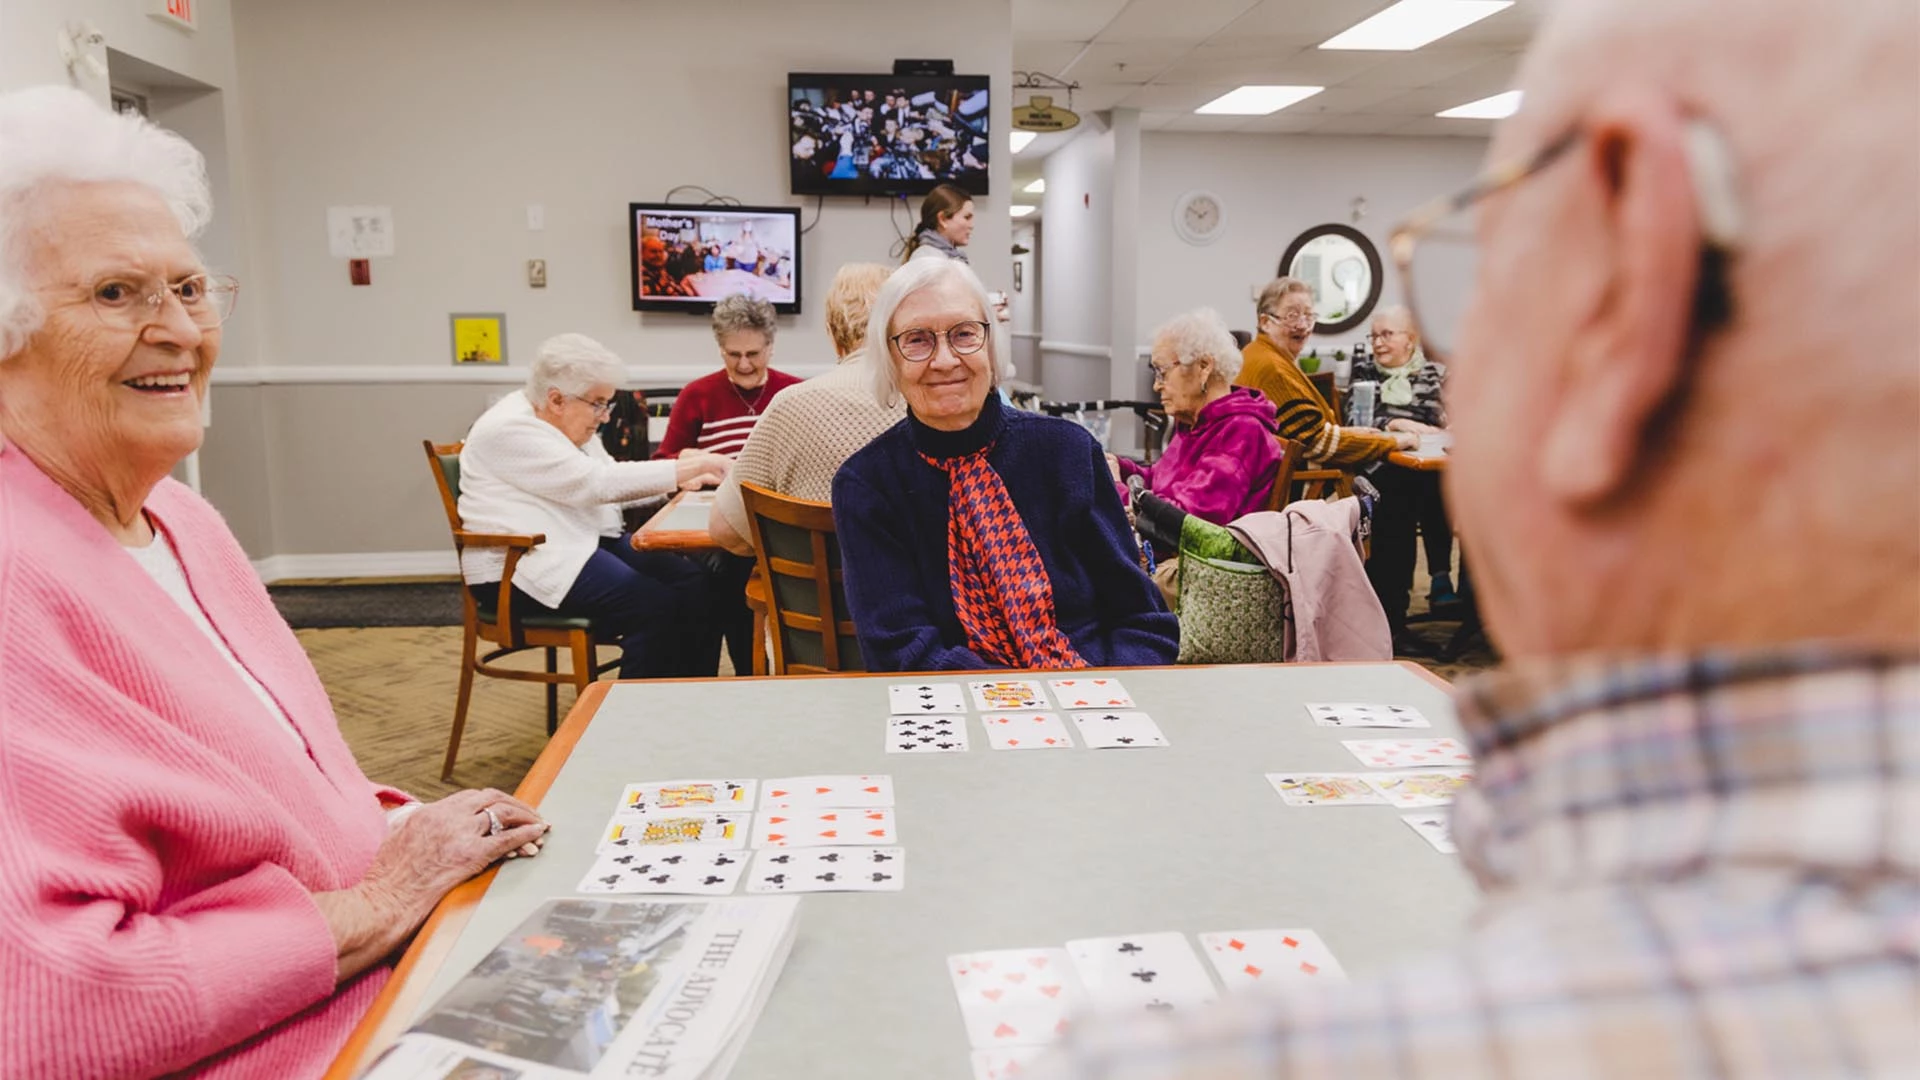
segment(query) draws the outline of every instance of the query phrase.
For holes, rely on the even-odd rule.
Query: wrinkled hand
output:
[[[369,900],[397,921],[418,923],[446,893],[502,858],[537,855],[549,827],[535,810],[520,801],[495,789],[462,791],[422,807],[395,829],[381,846],[360,885]],[[500,832],[492,832],[494,819],[499,822]]]
[[[1105,453],[1105,459],[1108,467],[1113,478],[1116,483],[1124,483],[1121,467],[1117,455],[1110,453]]]
[[[1418,450],[1420,443],[1420,435],[1413,432],[1401,431],[1390,432],[1400,450]]]
[[[676,483],[680,490],[691,490],[709,486],[716,486],[726,478],[730,471],[732,463],[730,459],[703,450],[687,449],[676,459]]]

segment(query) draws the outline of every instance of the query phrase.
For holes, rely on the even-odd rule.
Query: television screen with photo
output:
[[[913,76],[797,73],[789,75],[789,152],[794,194],[924,194],[941,182],[953,183],[976,195],[988,194],[989,135],[989,81],[987,76]]]
[[[725,296],[742,293],[772,302],[781,314],[798,314],[801,305],[800,210],[796,208],[631,203],[629,207],[630,239],[634,311],[707,311]]]

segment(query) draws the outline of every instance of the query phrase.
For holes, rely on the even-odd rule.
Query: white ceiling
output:
[[[1119,107],[1140,109],[1143,130],[1317,134],[1484,136],[1492,130],[1492,121],[1439,119],[1435,112],[1510,89],[1520,55],[1531,38],[1547,0],[1519,0],[1510,8],[1413,52],[1322,51],[1316,45],[1390,5],[1394,0],[1014,0],[1014,69],[1080,83],[1070,106],[1083,115]],[[1268,116],[1201,116],[1191,110],[1245,83],[1326,85],[1323,93]],[[1037,176],[1039,161],[1078,132],[1042,135],[1013,160],[1017,180]],[[1030,93],[1051,94],[1057,104],[1067,104],[1066,91],[1019,91],[1013,103],[1024,104]]]

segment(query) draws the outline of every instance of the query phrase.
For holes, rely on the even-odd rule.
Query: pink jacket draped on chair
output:
[[[174,543],[194,594],[240,661],[274,696],[307,744],[304,754],[184,613],[86,511],[17,449],[0,444],[0,1003],[0,1074],[11,1079],[146,1076],[178,1070],[201,1076],[294,1078],[323,1072],[390,973],[381,965],[335,990],[336,944],[310,894],[350,887],[364,875],[387,831],[379,798],[405,799],[368,781],[343,741],[320,680],[218,513],[181,484],[164,480],[147,501],[149,515]]]
[[[1288,599],[1286,661],[1383,661],[1392,659],[1391,633],[1381,605],[1371,585],[1356,542],[1360,510],[1360,500],[1350,498],[1331,501],[1301,499],[1279,511],[1250,514],[1235,521],[1227,528],[1260,559],[1285,586]]]

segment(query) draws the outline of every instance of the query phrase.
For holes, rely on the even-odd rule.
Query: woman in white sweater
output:
[[[523,391],[504,397],[474,423],[461,454],[460,512],[469,531],[545,535],[546,540],[518,561],[513,578],[517,606],[591,618],[623,651],[621,678],[712,675],[706,572],[691,560],[668,554],[635,551],[622,530],[621,507],[671,490],[716,484],[728,474],[728,460],[691,450],[673,461],[616,462],[594,436],[607,414],[623,365],[608,349],[582,334],[563,334],[542,343]],[[468,549],[462,557],[463,578],[478,598],[496,590],[505,568],[501,549]]]

